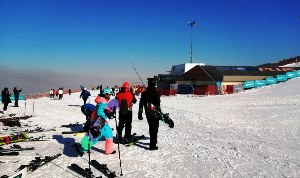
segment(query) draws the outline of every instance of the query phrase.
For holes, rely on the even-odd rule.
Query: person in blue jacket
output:
[[[86,102],[90,95],[90,92],[86,90],[88,89],[84,88],[84,91],[83,89],[80,95],[80,99],[82,96],[82,98],[84,102],[85,105],[86,103]]]

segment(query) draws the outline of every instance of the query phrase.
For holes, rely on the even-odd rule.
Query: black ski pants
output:
[[[84,106],[86,104],[87,98],[84,98],[83,100],[84,102]]]
[[[150,142],[150,146],[148,147],[152,148],[156,147],[157,141],[157,137],[159,125],[159,120],[157,118],[148,116],[147,119],[149,127]]]
[[[7,102],[2,103],[4,104],[3,110],[6,111],[7,109],[7,107],[9,103]]]
[[[122,132],[125,126],[125,134],[124,138],[129,138],[131,137],[132,121],[132,111],[128,111],[128,113],[126,114],[120,114],[119,112],[119,124],[117,129],[118,133],[119,140],[120,139],[122,138]]]
[[[18,107],[18,98],[15,98],[15,107]]]

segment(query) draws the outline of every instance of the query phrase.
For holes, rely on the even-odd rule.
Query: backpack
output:
[[[124,99],[122,100],[121,101],[119,107],[119,113],[122,114],[128,114],[129,109],[128,111],[128,105],[126,100]]]

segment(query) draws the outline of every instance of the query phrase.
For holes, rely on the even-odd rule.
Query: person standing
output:
[[[61,88],[60,87],[58,91],[59,99],[60,100],[61,100],[63,96],[63,89]]]
[[[86,102],[90,95],[90,92],[86,90],[88,89],[84,88],[81,93],[80,96],[80,98],[82,98],[84,102],[85,105],[86,103]]]
[[[20,107],[18,106],[19,94],[22,90],[23,89],[20,89],[16,88],[18,87],[14,87],[13,91],[14,93],[15,103],[15,107]]]
[[[68,92],[70,96],[72,92],[70,88],[68,91]]]
[[[100,94],[102,94],[102,86],[101,84],[99,88],[100,90]]]
[[[11,101],[10,96],[11,96],[7,87],[6,86],[2,92],[2,103],[4,104],[3,111],[6,111],[7,109],[8,104],[12,102]]]
[[[53,89],[50,89],[49,94],[50,98],[54,98],[54,96]]]
[[[144,107],[145,113],[149,127],[150,142],[149,149],[152,150],[156,150],[158,149],[157,144],[157,137],[159,125],[159,120],[154,113],[153,109],[153,105],[159,112],[160,110],[160,96],[156,89],[156,80],[153,78],[149,78],[148,81],[148,86],[145,91],[141,94],[141,98],[139,104],[138,119],[141,120],[143,119],[142,115]]]
[[[118,100],[119,104],[119,124],[117,128],[119,143],[129,143],[131,139],[132,119],[132,105],[137,101],[133,94],[130,90],[130,85],[128,82],[124,82],[121,91],[118,93],[117,93],[115,98]],[[122,141],[122,132],[125,125],[125,130],[124,141]]]

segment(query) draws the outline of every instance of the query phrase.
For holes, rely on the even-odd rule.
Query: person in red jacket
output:
[[[124,82],[120,92],[118,93],[117,94],[115,98],[119,101],[119,124],[117,128],[117,132],[119,140],[118,139],[119,143],[129,143],[131,139],[132,135],[131,136],[132,122],[132,105],[137,101],[134,95],[131,91],[130,89],[130,85],[128,82]],[[125,127],[125,132],[124,139],[122,142],[122,132],[124,127]]]

